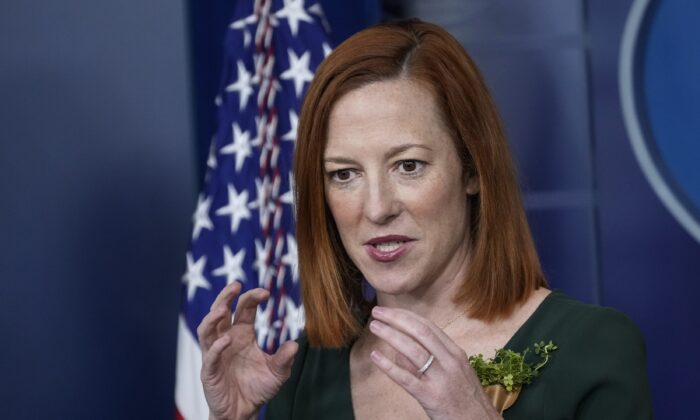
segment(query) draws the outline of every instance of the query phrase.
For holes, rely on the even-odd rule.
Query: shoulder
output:
[[[610,379],[617,375],[624,375],[634,372],[646,372],[646,350],[643,337],[639,329],[629,317],[615,309],[580,302],[570,298],[561,293],[555,292],[546,299],[533,317],[535,322],[530,341],[553,340],[560,349],[553,355],[555,361],[558,357],[568,371],[576,372],[580,379],[586,378],[603,381]]]
[[[581,352],[589,354],[601,351],[606,354],[627,350],[636,352],[643,357],[645,352],[645,347],[643,337],[639,329],[632,320],[620,311],[610,308],[585,303],[572,299],[560,292],[552,292],[543,301],[512,339],[514,349],[520,351],[534,342],[553,340],[562,349],[567,349],[559,354],[573,351],[576,355]]]
[[[552,356],[551,362],[543,370],[541,379],[536,379],[535,384],[540,380],[549,396],[547,405],[551,411],[562,410],[576,418],[599,418],[604,417],[625,419],[638,418],[642,419],[651,417],[650,391],[646,371],[646,351],[643,337],[639,329],[631,319],[618,310],[580,302],[555,292],[545,300],[535,315],[537,325],[529,337],[536,340],[552,340],[559,348]]]
[[[552,329],[568,333],[567,341],[588,351],[599,349],[609,353],[621,349],[634,350],[643,356],[645,352],[644,339],[638,327],[628,316],[615,309],[581,302],[570,298],[561,293],[554,292],[547,300],[546,317],[545,323],[550,323]]]

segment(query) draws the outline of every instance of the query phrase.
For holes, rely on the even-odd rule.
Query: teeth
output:
[[[387,242],[383,243],[375,244],[375,247],[379,250],[383,252],[390,252],[395,250],[398,249],[403,242],[397,241],[393,241],[391,242]]]

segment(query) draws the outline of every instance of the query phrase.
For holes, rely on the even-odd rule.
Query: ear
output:
[[[467,195],[475,195],[479,193],[480,189],[480,181],[478,176],[476,175],[471,175],[467,180],[466,187],[466,191]]]

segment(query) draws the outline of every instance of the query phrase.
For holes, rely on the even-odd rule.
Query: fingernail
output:
[[[373,314],[376,315],[381,315],[385,313],[385,308],[379,306],[375,306],[372,311]]]
[[[379,322],[377,321],[372,321],[370,324],[370,330],[375,331],[379,331],[381,328],[381,326]]]
[[[380,357],[377,351],[372,351],[370,355],[371,359],[375,361],[376,362],[380,361]]]

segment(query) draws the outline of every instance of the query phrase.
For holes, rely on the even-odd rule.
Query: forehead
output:
[[[448,136],[431,91],[422,85],[407,79],[398,79],[372,83],[351,91],[340,98],[332,109],[328,124],[326,152],[345,149],[354,146],[370,147],[374,145],[383,145],[390,146],[403,141],[418,141],[430,143],[441,142]]]

